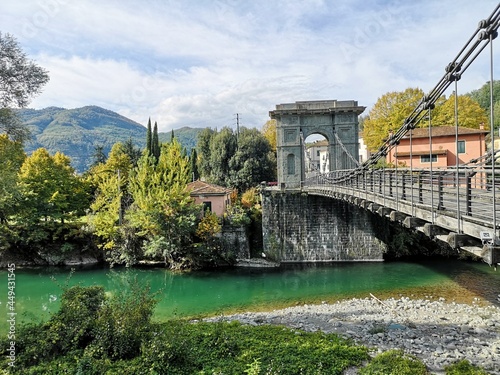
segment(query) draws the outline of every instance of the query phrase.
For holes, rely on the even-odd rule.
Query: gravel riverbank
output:
[[[498,306],[480,304],[474,301],[470,304],[449,303],[442,298],[435,300],[430,297],[426,299],[411,299],[407,297],[393,298],[381,300],[373,296],[369,298],[344,300],[333,304],[304,305],[266,312],[251,312],[208,319],[238,320],[245,324],[275,324],[308,331],[320,330],[329,333],[336,333],[344,337],[353,339],[356,343],[375,348],[374,354],[392,349],[400,349],[421,359],[433,374],[442,374],[445,366],[462,359],[466,359],[496,375],[500,374],[500,310]]]

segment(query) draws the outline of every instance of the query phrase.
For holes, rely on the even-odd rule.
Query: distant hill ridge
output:
[[[19,117],[31,130],[33,137],[27,144],[25,148],[28,154],[41,147],[45,148],[52,154],[59,151],[70,157],[74,168],[80,173],[88,169],[92,162],[92,157],[96,146],[103,146],[106,155],[116,142],[124,142],[131,139],[135,146],[141,149],[145,148],[146,127],[130,119],[115,112],[96,106],[86,106],[81,108],[69,109],[54,107],[50,107],[38,110],[34,109],[22,109],[18,110]],[[181,144],[189,151],[196,146],[197,134],[203,129],[184,127],[173,131],[174,135]],[[170,140],[170,132],[159,134],[160,142]]]

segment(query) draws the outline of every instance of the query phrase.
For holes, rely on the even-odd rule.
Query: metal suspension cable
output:
[[[467,42],[461,49],[455,58],[445,67],[445,73],[432,90],[422,98],[410,114],[404,121],[402,125],[383,146],[364,163],[359,168],[367,169],[378,162],[380,158],[385,157],[390,150],[405,136],[408,131],[415,128],[419,122],[425,118],[427,110],[439,99],[450,85],[454,82],[460,80],[461,76],[484,49],[493,39],[497,37],[500,24],[500,5],[499,3],[487,19],[480,21],[477,28]],[[351,173],[352,177],[358,173],[354,170]]]
[[[490,48],[490,116],[491,130],[491,148],[492,160],[491,164],[492,178],[492,188],[493,208],[492,206],[493,214],[493,232],[494,242],[496,245],[498,240],[497,231],[496,208],[496,180],[495,165],[496,161],[495,154],[494,129],[494,119],[493,90],[494,86],[493,81],[493,34],[489,34]]]
[[[350,160],[353,162],[356,167],[360,166],[359,165],[359,161],[357,161],[347,149],[338,136],[336,132],[335,131],[334,135],[337,142]]]
[[[488,18],[480,21],[475,31],[456,56],[445,68],[445,73],[432,90],[426,95],[424,95],[401,126],[385,144],[365,162],[349,172],[338,177],[323,176],[324,180],[330,183],[341,183],[349,180],[355,177],[387,155],[390,150],[397,145],[402,138],[419,123],[427,117],[428,110],[434,108],[436,102],[453,82],[460,80],[461,76],[490,42],[497,37],[500,24],[500,4],[498,4]]]

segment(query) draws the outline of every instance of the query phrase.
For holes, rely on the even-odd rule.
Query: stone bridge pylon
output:
[[[351,159],[359,160],[358,117],[366,108],[358,105],[357,101],[351,100],[347,101],[325,100],[323,101],[300,101],[293,103],[282,104],[276,105],[276,109],[270,112],[270,118],[277,120],[277,144],[278,184],[283,189],[290,189],[299,188],[305,179],[305,171],[304,140],[311,134],[320,134],[328,140],[328,152],[330,171],[352,168]]]

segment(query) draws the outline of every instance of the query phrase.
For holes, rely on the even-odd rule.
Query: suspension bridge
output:
[[[277,123],[278,186],[266,189],[268,199],[264,201],[264,220],[269,228],[264,230],[264,248],[283,261],[377,260],[380,255],[381,246],[376,222],[365,215],[353,214],[353,207],[397,223],[408,230],[419,231],[460,251],[465,251],[475,254],[491,265],[500,264],[500,151],[495,149],[494,125],[485,132],[489,139],[481,155],[465,162],[460,158],[462,143],[459,131],[460,108],[455,94],[454,146],[443,152],[455,157],[453,165],[443,167],[436,163],[438,151],[432,148],[436,130],[432,125],[432,115],[437,101],[450,87],[458,94],[458,83],[480,54],[489,54],[490,111],[489,116],[490,124],[494,124],[494,66],[493,41],[497,37],[500,24],[500,5],[485,19],[480,21],[469,39],[451,62],[446,66],[444,74],[434,87],[419,102],[395,131],[389,135],[384,144],[363,163],[359,163],[358,116],[366,109],[354,101],[306,101],[277,105],[270,115]],[[329,172],[306,178],[305,167],[305,139],[312,134],[322,134],[328,141]],[[398,155],[397,148],[403,141],[410,145],[403,165],[396,161],[392,168],[382,166],[388,155]],[[416,128],[428,128],[427,151],[417,150],[414,136]],[[313,206],[320,210],[329,204],[326,199],[343,202],[330,210],[343,211],[336,220],[328,219],[329,212],[316,213],[311,211]],[[414,154],[425,157],[429,163],[425,168],[414,165]],[[346,228],[339,229],[344,221],[351,221]],[[322,197],[322,201],[311,201],[312,197]],[[299,200],[308,195],[307,202]],[[332,231],[339,238],[333,240]],[[366,230],[371,239],[367,241]],[[290,194],[297,194],[293,200]],[[352,206],[346,210],[345,204]]]

